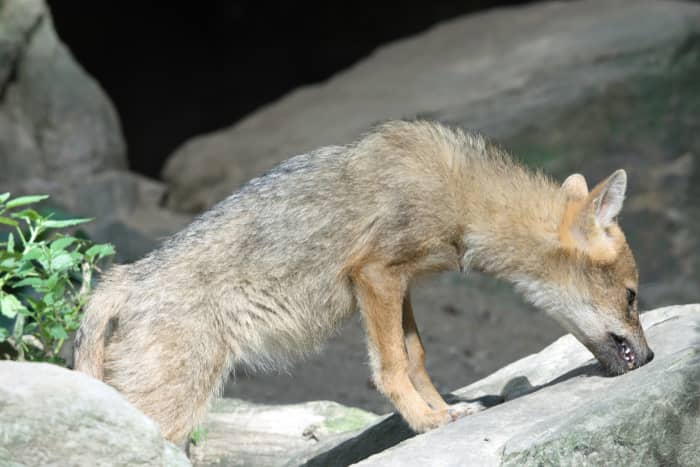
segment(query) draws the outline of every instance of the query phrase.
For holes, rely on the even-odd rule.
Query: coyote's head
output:
[[[654,355],[646,341],[637,310],[638,273],[633,255],[617,222],[617,217],[622,207],[628,179],[624,170],[618,170],[589,192],[584,176],[577,174],[569,176],[561,187],[566,204],[560,224],[557,245],[543,269],[540,284],[532,284],[528,294],[555,318],[591,351],[602,365],[612,374],[620,374],[641,366],[652,360]]]

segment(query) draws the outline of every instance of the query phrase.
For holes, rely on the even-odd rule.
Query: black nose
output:
[[[647,354],[647,358],[645,363],[648,363],[652,361],[654,357],[654,353],[650,348]]]

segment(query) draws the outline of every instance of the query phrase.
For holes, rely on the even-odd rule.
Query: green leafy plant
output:
[[[199,426],[193,431],[192,432],[190,436],[190,441],[193,445],[197,446],[205,440],[207,434],[207,430],[203,427]]]
[[[58,230],[78,226],[92,219],[56,219],[53,214],[43,215],[28,206],[46,199],[46,195],[25,196],[11,199],[9,193],[0,194],[0,222],[7,235],[0,243],[0,337],[0,343],[9,344],[17,360],[42,361],[64,364],[59,352],[70,333],[78,328],[80,315],[90,290],[93,272],[99,270],[98,266],[101,261],[114,254],[114,246],[107,244],[92,244],[88,239],[62,233]]]

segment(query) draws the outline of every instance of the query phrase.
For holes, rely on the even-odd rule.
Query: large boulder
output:
[[[69,183],[73,183],[105,169],[121,169],[126,167],[126,150],[118,118],[114,108],[99,85],[75,61],[68,50],[57,38],[49,12],[43,0],[5,0],[0,3],[0,167],[0,187],[6,191],[45,191]]]
[[[177,213],[162,207],[161,202],[165,195],[165,184],[128,171],[120,170],[106,170],[92,176],[70,187],[60,200],[70,206],[70,211],[95,218],[93,222],[84,226],[94,240],[114,243],[116,249],[118,262],[132,262],[160,245],[162,239],[181,229],[191,221],[191,216]]]
[[[53,365],[32,363],[0,362],[0,464],[17,467],[58,465],[69,466],[186,466],[191,465],[184,453],[177,447],[163,439],[156,424],[130,404],[114,389],[88,376]]]
[[[168,212],[160,207],[166,189],[163,184],[127,171],[126,148],[117,114],[111,102],[97,82],[82,69],[56,35],[49,10],[43,0],[6,0],[0,3],[0,193],[8,191],[15,195],[43,193],[51,194],[49,209],[72,215],[95,217],[99,222],[86,225],[85,229],[95,241],[108,241],[116,244],[119,261],[132,261],[157,246],[160,238],[181,228],[191,217]]]
[[[600,94],[613,85],[648,76],[661,76],[678,65],[680,60],[697,52],[698,44],[693,39],[700,30],[700,5],[682,2],[585,0],[577,2],[555,2],[504,10],[494,10],[448,21],[416,36],[379,48],[369,57],[325,82],[296,90],[280,100],[259,110],[229,128],[195,138],[186,143],[171,156],[163,172],[171,190],[169,204],[172,208],[193,212],[210,206],[247,180],[286,158],[322,145],[348,143],[371,125],[380,120],[421,115],[457,123],[482,130],[493,136],[504,137],[564,108],[574,107],[588,96]]]
[[[486,378],[455,392],[453,396],[468,400],[482,400],[488,405],[504,401],[486,410],[414,438],[397,416],[386,418],[358,435],[315,457],[294,458],[289,465],[326,466],[343,466],[360,461],[359,466],[418,466],[429,465],[452,466],[474,465],[485,466],[598,465],[663,465],[700,466],[700,304],[662,308],[643,314],[642,320],[650,346],[655,352],[655,360],[641,368],[618,377],[606,377],[588,351],[569,334],[543,350],[505,367]]]

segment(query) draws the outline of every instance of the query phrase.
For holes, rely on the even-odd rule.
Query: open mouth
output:
[[[617,350],[618,354],[625,362],[629,370],[630,369],[634,369],[637,358],[635,353],[632,349],[627,340],[619,336],[612,334],[612,338],[615,343]]]

